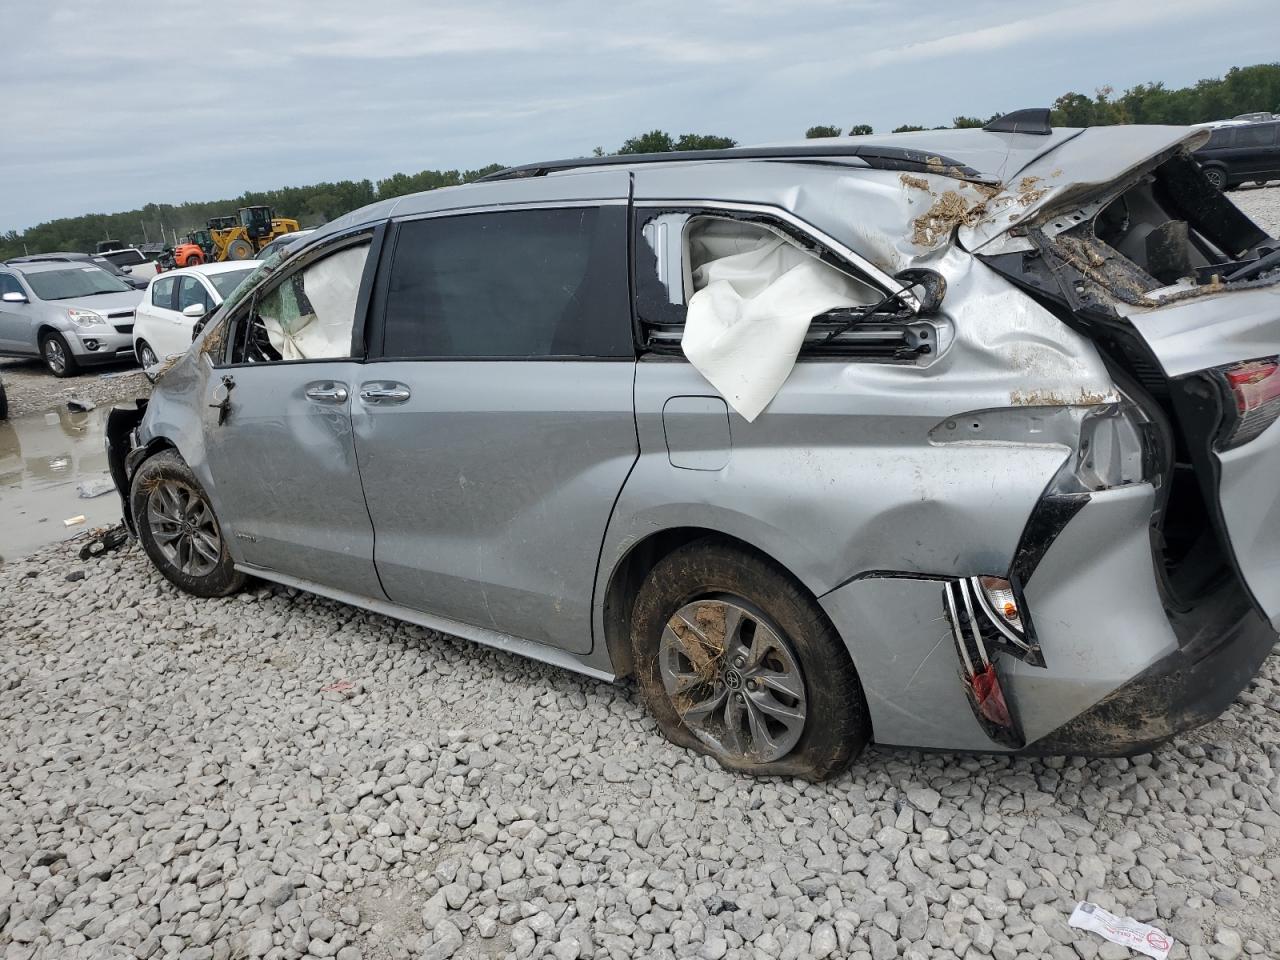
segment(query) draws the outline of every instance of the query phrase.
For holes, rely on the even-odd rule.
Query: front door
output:
[[[377,536],[375,555],[381,581],[390,600],[437,615],[581,653],[591,650],[592,592],[601,544],[614,502],[638,454],[633,408],[634,349],[628,300],[625,180],[611,198],[556,208],[494,211],[420,219],[399,224],[383,306],[383,321],[352,408],[363,486]]]
[[[0,300],[0,353],[37,353],[35,339],[32,330],[32,308],[29,302],[9,302]],[[13,274],[0,270],[0,294],[20,294],[25,298],[30,296]]]
[[[360,483],[351,426],[351,397],[362,376],[362,364],[352,357],[352,326],[369,249],[368,238],[358,238],[352,246],[300,264],[244,305],[224,327],[228,341],[227,364],[216,367],[208,379],[204,407],[206,448],[216,510],[232,540],[237,558],[248,564],[368,598],[383,599],[373,564],[373,532]]]

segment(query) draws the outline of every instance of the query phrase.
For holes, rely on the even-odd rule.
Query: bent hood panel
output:
[[[1127,125],[1088,128],[1038,157],[1005,178],[1002,191],[987,202],[987,215],[974,225],[961,227],[958,236],[964,248],[974,253],[1013,227],[1054,208],[1067,206],[1077,197],[1083,202],[1092,191],[1137,171],[1152,159],[1181,145],[1192,151],[1208,139],[1208,130],[1178,126]]]

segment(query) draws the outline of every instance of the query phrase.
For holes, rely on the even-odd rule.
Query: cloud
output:
[[[1120,3],[1109,0],[1105,2],[1060,7],[1048,13],[1003,22],[976,29],[963,30],[938,36],[933,39],[875,49],[858,58],[859,68],[868,69],[899,63],[1007,50],[1033,41],[1052,37],[1060,41],[1082,35],[1098,34],[1101,30],[1114,35],[1117,31],[1159,23],[1163,25],[1192,16],[1203,15],[1205,6],[1198,0],[1165,0],[1159,3]],[[1220,0],[1218,10],[1242,4],[1243,0]]]
[[[1050,101],[1063,91],[1160,79],[1176,86],[1229,66],[1272,59],[1280,36],[1266,0],[1229,0],[1236,15],[1185,0],[1143,4],[1078,0],[1036,13],[1017,0],[977,0],[969,5],[881,0],[633,0],[625,6],[570,0],[532,4],[506,0],[376,0],[219,0],[218,5],[103,3],[99,0],[5,0],[7,22],[22,23],[22,43],[9,45],[0,61],[0,89],[4,90],[4,148],[0,150],[0,230],[91,210],[127,209],[148,201],[235,197],[243,191],[309,182],[582,155],[648,129],[721,133],[749,143],[795,139],[811,124],[867,122],[882,130],[903,122],[940,123],[953,116]]]

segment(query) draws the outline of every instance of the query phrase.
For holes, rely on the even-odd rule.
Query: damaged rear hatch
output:
[[[1194,577],[1184,575],[1178,590],[1177,571],[1207,565],[1191,531],[1180,548],[1178,526],[1199,509],[1218,538],[1217,550],[1274,629],[1280,629],[1280,327],[1280,245],[1207,181],[1190,154],[1209,135],[1204,130],[1155,126],[1092,128],[1052,147],[1011,175],[990,199],[981,218],[958,231],[959,242],[1098,344],[1122,386],[1142,394],[1168,425],[1165,437],[1153,430],[1154,478],[1162,490],[1162,514],[1152,522],[1155,541],[1171,571],[1168,584],[1174,605],[1194,602]],[[1187,489],[1197,487],[1203,504],[1191,505]]]

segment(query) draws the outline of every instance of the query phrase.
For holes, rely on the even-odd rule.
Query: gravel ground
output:
[[[1268,957],[1280,939],[1280,658],[1274,657],[1223,718],[1152,754],[1130,760],[1016,759],[869,750],[848,774],[824,785],[740,778],[664,741],[628,686],[603,684],[284,588],[264,587],[221,601],[199,601],[177,593],[133,547],[81,565],[68,547],[52,547],[0,569],[0,593],[9,612],[0,631],[0,958],[84,958],[435,960],[451,957],[717,957],[1118,958],[1133,954],[1065,924],[1078,898],[1157,925],[1177,938],[1172,958]],[[1233,193],[1242,207],[1280,223],[1280,190]]]
[[[628,686],[603,684],[283,588],[266,587],[218,602],[186,598],[155,574],[137,547],[81,565],[56,546],[0,570],[0,591],[9,610],[0,662],[0,957],[280,958],[629,957],[1118,957],[1128,954],[1065,923],[1078,898],[1157,924],[1181,941],[1173,957],[1265,956],[1280,939],[1280,659],[1276,658],[1222,719],[1154,754],[1130,760],[1022,759],[869,751],[849,773],[828,784],[742,779],[664,741]]]
[[[1280,186],[1272,186],[1264,188],[1246,187],[1231,191],[1227,194],[1246,213],[1274,235],[1280,231]]]
[[[59,407],[72,398],[86,400],[100,406],[129,401],[150,394],[150,385],[139,368],[117,365],[88,371],[67,379],[59,379],[50,374],[40,360],[0,359],[0,382],[4,383],[9,405],[9,415],[13,417]]]

